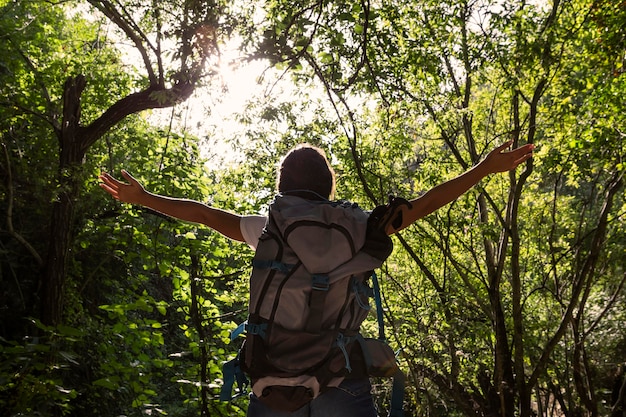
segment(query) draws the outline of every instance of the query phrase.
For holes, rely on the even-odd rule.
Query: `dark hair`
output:
[[[283,158],[279,166],[277,184],[278,182],[278,192],[283,193],[295,192],[300,193],[310,191],[324,198],[332,198],[335,190],[335,174],[327,159],[323,150],[317,147],[307,144],[301,144],[289,151]]]

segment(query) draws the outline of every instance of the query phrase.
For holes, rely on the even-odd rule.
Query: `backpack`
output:
[[[397,365],[394,352],[385,341],[377,279],[373,271],[381,266],[393,249],[391,240],[384,230],[391,221],[397,229],[402,220],[398,206],[409,203],[402,199],[390,199],[389,205],[377,207],[370,215],[353,203],[312,200],[296,195],[277,195],[270,205],[268,220],[259,241],[252,263],[253,268],[250,280],[250,300],[247,321],[230,336],[234,339],[245,330],[246,337],[238,356],[224,366],[225,383],[222,393],[222,400],[230,400],[235,378],[243,394],[249,376],[253,391],[262,403],[278,411],[291,412],[300,408],[331,387],[336,386],[345,378],[364,378],[370,376],[394,376],[394,387],[403,391],[403,375]],[[363,338],[358,330],[371,309],[369,299],[374,296],[376,300],[379,323],[379,339]],[[394,393],[392,400],[393,416],[402,415],[402,394]]]

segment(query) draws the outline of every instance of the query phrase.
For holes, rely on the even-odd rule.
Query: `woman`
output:
[[[121,182],[106,173],[101,174],[101,187],[119,201],[141,205],[182,220],[203,224],[234,240],[245,242],[255,249],[266,222],[265,216],[244,216],[221,210],[193,200],[167,197],[149,192],[125,170],[121,173],[128,183]],[[387,234],[393,234],[456,199],[490,174],[512,170],[531,157],[534,146],[529,144],[510,151],[505,151],[512,143],[508,142],[492,150],[486,158],[469,170],[455,178],[437,186],[421,196],[412,200],[410,206],[403,206],[402,223],[395,229],[390,225],[387,230]],[[354,416],[363,417],[376,417],[377,413],[370,392],[371,387],[368,378],[344,380],[320,395],[307,405],[292,413],[276,412],[265,405],[252,393],[247,416],[254,417],[278,416],[301,417],[309,416],[338,417]],[[335,187],[335,174],[322,150],[304,143],[293,149],[282,159],[278,173],[278,193],[294,195],[311,200],[324,200],[333,198]]]

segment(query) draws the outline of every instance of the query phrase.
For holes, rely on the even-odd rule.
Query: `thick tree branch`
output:
[[[165,108],[173,106],[182,102],[191,96],[195,87],[193,80],[180,82],[169,88],[161,88],[157,86],[152,86],[142,91],[128,95],[115,103],[110,107],[98,118],[89,125],[81,128],[80,135],[82,138],[82,146],[85,151],[91,146],[111,128],[128,116],[148,109]]]

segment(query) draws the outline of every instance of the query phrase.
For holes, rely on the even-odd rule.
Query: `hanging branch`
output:
[[[328,98],[333,108],[346,137],[348,140],[358,177],[362,184],[364,191],[367,196],[374,204],[380,203],[369,185],[365,175],[362,159],[358,152],[358,147],[357,143],[358,131],[354,118],[354,114],[344,97],[337,90],[333,88],[325,77],[321,69],[313,57],[308,52],[303,55],[313,69],[316,75],[323,85]],[[339,104],[345,108],[349,122],[345,121],[339,108]],[[346,126],[349,123],[352,128],[352,133],[349,132]]]
[[[200,360],[200,379],[199,383],[200,397],[200,409],[201,417],[209,417],[208,403],[209,403],[207,386],[208,376],[209,358],[206,341],[207,335],[203,324],[198,300],[200,287],[199,258],[196,254],[191,254],[190,278],[191,304],[189,313],[199,338]]]
[[[36,250],[25,238],[15,231],[13,224],[13,205],[14,201],[13,194],[12,173],[10,159],[6,144],[3,141],[2,145],[6,162],[6,174],[7,172],[6,182],[8,195],[7,196],[7,206],[6,223],[9,234],[23,246],[24,246],[34,259],[38,266],[42,267],[43,263],[42,258]]]

